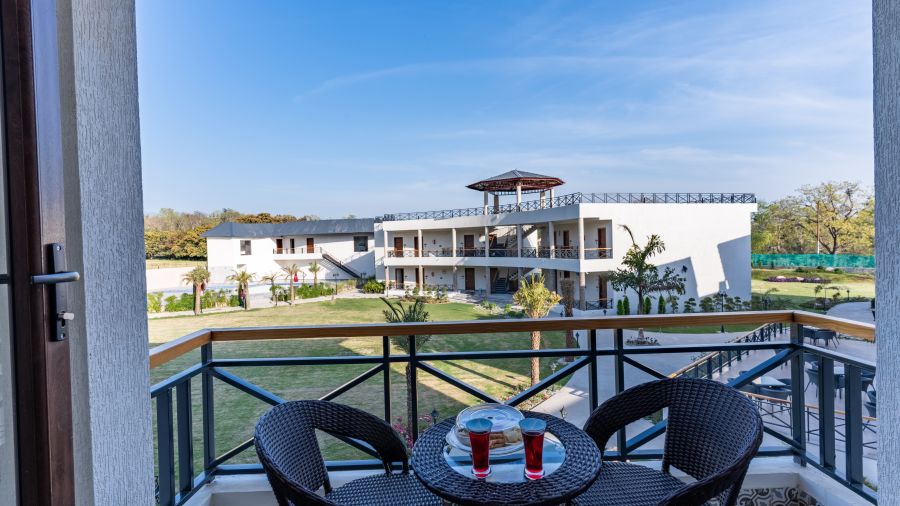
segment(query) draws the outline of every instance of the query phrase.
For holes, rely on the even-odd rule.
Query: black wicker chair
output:
[[[703,379],[677,378],[649,382],[631,388],[608,400],[590,415],[584,428],[602,450],[613,434],[630,423],[667,408],[668,418],[661,472],[642,466],[620,462],[604,461],[598,479],[590,489],[574,501],[581,505],[611,504],[624,505],[699,505],[716,498],[722,506],[735,505],[746,472],[762,441],[763,423],[754,404],[736,390],[720,383]],[[673,466],[698,480],[689,485],[668,473]]]
[[[264,468],[279,505],[345,505],[390,506],[403,504],[416,505],[441,505],[440,499],[428,492],[409,471],[407,448],[400,437],[386,422],[366,412],[337,403],[322,401],[292,401],[272,408],[260,418],[255,430],[255,445],[258,457]],[[385,473],[362,478],[332,489],[316,437],[316,429],[337,436],[353,438],[369,444],[378,454],[384,465]],[[391,463],[402,462],[402,473],[392,473]],[[321,487],[324,492],[323,496],[316,493]]]

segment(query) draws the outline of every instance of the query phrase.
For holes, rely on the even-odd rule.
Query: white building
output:
[[[667,250],[651,259],[661,270],[670,266],[686,278],[686,293],[681,300],[721,294],[749,299],[751,290],[750,259],[751,215],[757,208],[753,194],[572,194],[556,196],[554,188],[563,182],[557,178],[519,171],[511,171],[468,186],[483,193],[483,206],[450,210],[389,214],[375,222],[376,276],[395,288],[426,285],[491,294],[515,291],[518,281],[534,272],[543,272],[550,289],[559,290],[559,279],[575,277],[580,309],[608,309],[621,294],[614,294],[608,278],[633,242],[623,226],[627,226],[641,245],[651,233],[661,235]],[[504,195],[515,195],[515,202],[503,204],[499,199]],[[539,198],[523,202],[522,194],[537,193]],[[638,303],[632,292],[631,307]]]
[[[207,241],[208,264],[212,283],[225,283],[227,276],[235,270],[245,270],[259,276],[281,271],[283,267],[295,264],[300,268],[299,281],[312,283],[314,275],[308,269],[314,263],[319,266],[318,276],[319,282],[374,277],[374,258],[373,219],[339,219],[333,220],[301,221],[284,223],[248,224],[225,222],[203,234]]]

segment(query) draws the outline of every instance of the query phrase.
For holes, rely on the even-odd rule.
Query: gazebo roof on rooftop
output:
[[[517,187],[521,186],[522,193],[534,193],[543,191],[563,184],[564,182],[559,178],[523,171],[513,170],[502,174],[467,185],[468,188],[480,191],[485,191],[496,194],[509,194],[516,193]]]

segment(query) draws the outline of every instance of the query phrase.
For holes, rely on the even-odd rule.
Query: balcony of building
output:
[[[322,258],[323,248],[317,246],[313,247],[295,247],[273,248],[273,258],[276,260],[317,260]]]
[[[696,377],[723,382],[739,390],[756,405],[765,425],[765,436],[743,485],[744,498],[762,494],[810,497],[822,504],[875,503],[878,419],[872,382],[876,365],[854,353],[874,338],[874,326],[802,312],[764,312],[457,322],[203,330],[151,350],[151,368],[165,368],[167,377],[149,390],[155,406],[158,496],[160,504],[274,504],[274,498],[253,451],[252,429],[259,409],[231,413],[242,394],[262,407],[310,397],[356,405],[391,422],[408,410],[419,423],[412,425],[411,443],[437,420],[452,416],[459,407],[484,402],[500,402],[561,417],[580,428],[593,408],[628,387],[657,378]],[[667,426],[666,411],[638,421],[615,434],[607,444],[603,459],[635,462],[658,468]],[[467,353],[448,351],[436,343],[419,350],[412,336],[428,334],[439,343],[480,335],[486,337],[533,331],[552,332],[573,331],[579,339],[577,348],[503,349],[487,344]],[[384,470],[368,446],[346,437],[321,442],[332,485]],[[252,343],[356,338],[371,344],[335,355],[255,355]],[[559,365],[538,383],[501,399],[495,396],[504,361],[528,360],[535,356]],[[296,377],[305,377],[324,365],[347,369],[331,389],[313,392],[283,384],[271,385],[254,381],[265,368],[278,368]],[[652,345],[632,344],[637,329],[723,325],[754,326],[751,332],[706,335],[692,341],[676,336]],[[816,335],[816,331],[847,336],[842,351],[814,345],[803,337]],[[243,439],[225,438],[216,419],[244,419]],[[466,371],[474,363],[500,368],[490,375],[472,375]],[[410,396],[395,383],[408,364]],[[453,398],[436,397],[438,385],[451,386]],[[408,339],[406,353],[391,344],[396,337]],[[199,350],[198,359],[184,358]],[[230,343],[246,343],[236,350]]]

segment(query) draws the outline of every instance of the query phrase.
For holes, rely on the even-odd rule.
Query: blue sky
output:
[[[766,200],[783,196],[802,184],[844,178],[871,184],[873,176],[872,123],[871,2],[855,0],[777,1],[580,2],[484,1],[454,2],[138,0],[137,30],[145,209],[212,210],[222,208],[335,217],[481,205],[481,197],[464,185],[515,168],[559,176],[567,182],[558,192],[682,192],[695,191],[754,192]]]

